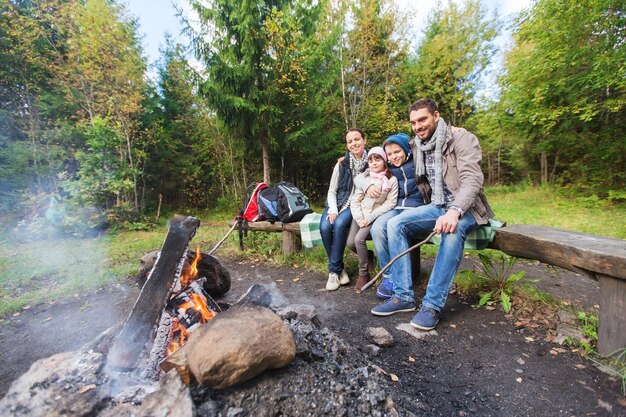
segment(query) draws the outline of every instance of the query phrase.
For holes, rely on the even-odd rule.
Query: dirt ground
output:
[[[297,268],[281,268],[250,260],[222,259],[232,278],[232,286],[225,301],[234,301],[254,283],[275,283],[289,303],[305,303],[314,305],[323,324],[356,349],[367,351],[366,327],[384,327],[395,337],[395,346],[384,348],[379,356],[370,356],[370,361],[389,373],[397,376],[397,383],[389,379],[388,388],[401,415],[456,416],[626,416],[626,401],[621,392],[621,382],[600,371],[587,358],[545,340],[549,324],[535,328],[520,324],[515,317],[506,315],[499,309],[472,308],[471,302],[451,294],[436,336],[418,340],[395,326],[410,322],[411,312],[383,318],[370,315],[369,310],[379,302],[372,289],[358,296],[349,286],[333,292],[324,290],[326,278],[324,274]],[[15,316],[6,317],[0,324],[0,397],[6,393],[12,381],[24,373],[35,360],[60,352],[79,348],[109,327],[125,319],[140,290],[131,284],[72,297],[52,304],[34,306]],[[593,309],[597,302],[598,284],[586,277],[531,262],[519,265],[530,278],[542,278],[537,287],[573,304],[579,309]],[[426,271],[432,266],[432,260],[424,260],[422,267]],[[470,267],[470,260],[464,260],[464,267]]]

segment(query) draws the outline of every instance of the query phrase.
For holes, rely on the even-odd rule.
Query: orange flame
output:
[[[208,309],[207,305],[207,301],[201,294],[192,293],[191,296],[194,304],[193,308],[197,311],[201,313],[202,318],[201,323],[205,323],[212,319],[216,314],[216,313]]]
[[[189,333],[183,324],[182,325],[178,319],[174,319],[171,326],[170,335],[170,342],[167,347],[166,353],[168,356],[175,352],[177,349],[185,343],[189,337]]]
[[[182,274],[180,280],[182,289],[188,287],[191,282],[197,277],[198,272],[197,265],[201,257],[200,248],[199,244],[196,249],[195,258],[191,264],[188,272]]]

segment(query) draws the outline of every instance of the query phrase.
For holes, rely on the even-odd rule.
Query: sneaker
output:
[[[393,284],[389,278],[384,277],[383,279],[377,288],[376,293],[377,296],[382,299],[390,299],[393,295]]]
[[[422,306],[417,314],[413,318],[410,324],[414,327],[418,329],[425,330],[431,330],[435,328],[439,320],[440,312],[437,311],[431,308]]]
[[[342,285],[346,285],[350,283],[350,279],[348,274],[347,274],[345,270],[342,270],[340,274],[339,275],[339,284]]]
[[[411,301],[404,301],[397,298],[393,298],[371,309],[371,313],[378,316],[388,316],[396,313],[403,312],[410,312],[415,310],[416,308],[415,302]]]
[[[337,273],[330,272],[326,286],[326,290],[332,291],[337,290],[340,286],[339,278]]]
[[[355,289],[358,293],[359,292],[361,291],[363,286],[368,283],[370,279],[370,275],[366,273],[366,274],[363,275],[359,274],[355,285]]]

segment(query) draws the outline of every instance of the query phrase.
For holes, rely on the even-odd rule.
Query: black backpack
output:
[[[308,203],[308,199],[296,186],[288,182],[280,182],[274,186],[266,188],[260,191],[257,197],[259,214],[271,223],[278,221],[284,223],[297,222],[301,220],[305,215],[313,212]]]
[[[258,192],[257,196],[258,214],[271,223],[273,223],[280,220],[279,214],[277,210],[278,194],[278,190],[277,186],[273,186],[262,189]]]
[[[298,222],[307,214],[314,212],[309,206],[307,197],[294,185],[288,182],[279,182],[276,186],[278,190],[277,211],[282,223]]]

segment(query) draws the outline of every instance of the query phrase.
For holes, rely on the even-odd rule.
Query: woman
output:
[[[346,141],[347,151],[343,158],[338,161],[334,168],[327,195],[326,206],[320,221],[320,232],[325,250],[329,259],[328,269],[329,273],[326,289],[330,291],[336,290],[342,285],[347,285],[350,281],[349,277],[344,268],[343,257],[349,231],[352,221],[352,215],[350,209],[350,200],[354,190],[353,179],[367,168],[366,138],[362,130],[357,128],[348,129],[345,137]]]

